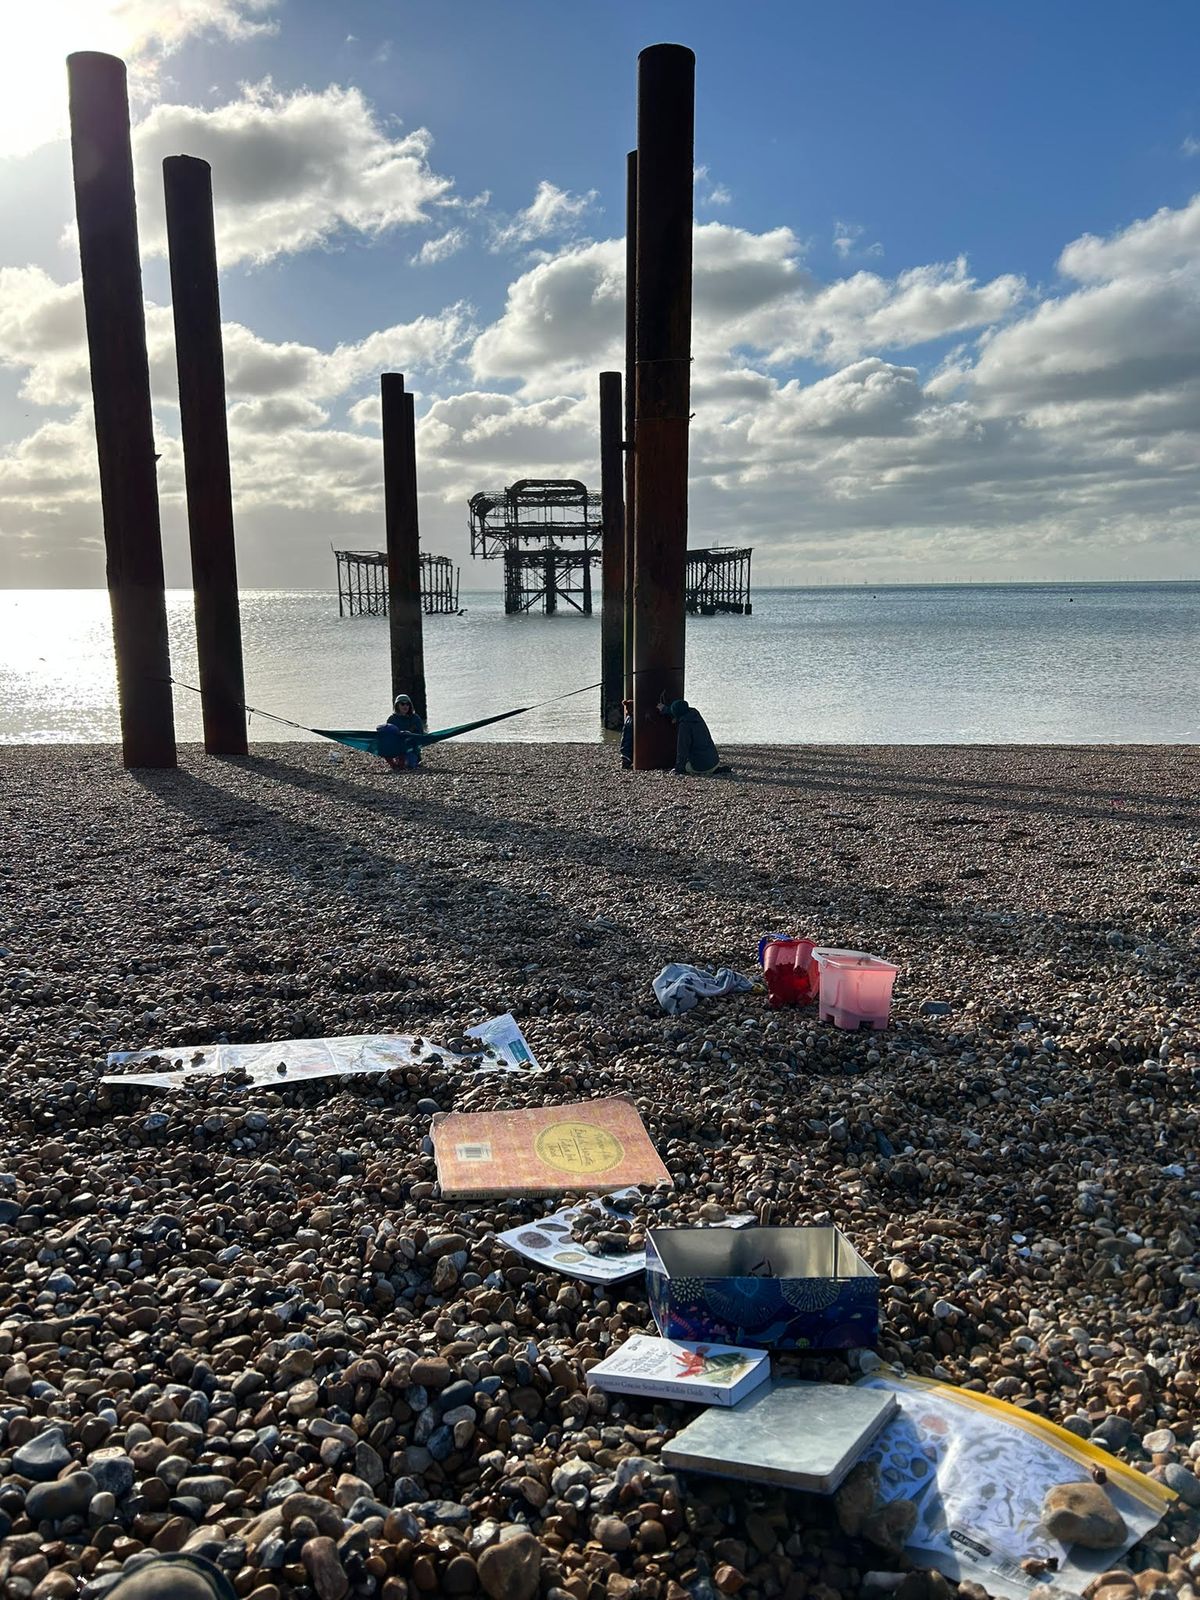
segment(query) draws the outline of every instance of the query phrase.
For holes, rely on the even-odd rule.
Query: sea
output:
[[[1130,583],[761,588],[754,593],[752,615],[688,618],[685,691],[721,743],[984,744],[1194,743],[1200,741],[1200,582]],[[526,705],[527,713],[467,736],[477,740],[599,741],[599,619],[571,612],[504,616],[501,593],[495,590],[462,593],[462,614],[424,618],[424,641],[431,727],[442,727]],[[335,592],[251,590],[241,596],[247,704],[307,726],[373,728],[391,710],[387,620],[339,616]],[[0,744],[116,743],[119,730],[108,598],[104,590],[0,591]],[[185,685],[198,683],[190,591],[174,590],[167,596],[173,676]],[[201,740],[198,695],[176,688],[177,737]],[[249,735],[254,741],[307,740],[309,734],[252,714]]]

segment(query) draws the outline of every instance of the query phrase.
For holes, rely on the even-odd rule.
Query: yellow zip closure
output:
[[[1149,1509],[1154,1510],[1161,1516],[1177,1498],[1176,1492],[1120,1461],[1101,1448],[1081,1439],[1059,1425],[988,1395],[962,1389],[939,1380],[909,1374],[893,1382],[949,1398],[979,1412],[1000,1418],[1035,1438],[1039,1437],[1085,1467],[1100,1466],[1118,1486]]]

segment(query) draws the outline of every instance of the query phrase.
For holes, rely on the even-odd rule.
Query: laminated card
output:
[[[431,1127],[439,1183],[445,1198],[541,1196],[597,1187],[651,1186],[671,1180],[632,1102],[616,1097],[575,1104],[478,1113],[444,1113],[433,1116]]]
[[[719,1476],[772,1484],[817,1493],[832,1493],[897,1409],[895,1396],[858,1387],[799,1382],[782,1382],[758,1391],[730,1410],[708,1409],[663,1448],[662,1459],[665,1465]]]
[[[733,1406],[770,1377],[770,1357],[766,1351],[715,1345],[683,1343],[645,1335],[632,1335],[617,1351],[588,1371],[588,1385],[608,1392],[647,1395],[669,1399],[693,1401],[708,1406]]]

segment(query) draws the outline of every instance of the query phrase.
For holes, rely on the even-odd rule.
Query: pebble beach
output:
[[[630,1095],[674,1181],[654,1213],[664,1226],[752,1211],[763,1224],[837,1223],[880,1276],[880,1360],[982,1391],[1059,1423],[1175,1490],[1173,1509],[1098,1585],[1098,1600],[1195,1600],[1200,1571],[1200,759],[1193,747],[770,747],[723,751],[735,772],[709,781],[620,772],[612,747],[457,743],[437,747],[417,774],[306,743],[259,746],[243,761],[182,750],[179,771],[123,773],[113,747],[3,747],[0,760],[0,1593],[10,1600],[100,1596],[141,1551],[200,1551],[251,1600],[487,1595],[492,1600],[743,1600],[981,1599],[869,1537],[846,1534],[829,1499],[673,1473],[658,1458],[696,1407],[596,1391],[587,1371],[633,1332],[654,1332],[642,1279],[596,1288],[532,1266],[495,1239],[561,1202],[442,1200],[428,1133],[432,1115]],[[108,1050],[380,1032],[415,1033],[451,1048],[469,1025],[511,1010],[545,1069],[539,1076],[476,1076],[447,1065],[286,1088],[154,1090],[100,1084]],[[650,979],[672,960],[753,971],[759,938],[790,932],[881,955],[900,966],[889,1029],[852,1035],[744,993],[663,1015]],[[849,1383],[865,1360],[846,1352],[780,1357],[777,1373]]]

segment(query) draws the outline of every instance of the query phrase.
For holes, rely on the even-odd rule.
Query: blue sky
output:
[[[1195,5],[855,4],[512,4],[182,0],[165,24],[159,0],[53,0],[8,31],[8,156],[0,156],[0,270],[0,585],[103,581],[85,369],[70,334],[76,279],[68,151],[62,135],[65,48],[111,48],[129,60],[135,91],[143,246],[168,570],[186,576],[166,265],[155,249],[153,177],[160,152],[189,146],[214,161],[242,569],[247,581],[267,581],[287,548],[293,582],[328,584],[328,543],[379,544],[378,439],[372,401],[380,365],[404,366],[420,396],[423,528],[429,546],[463,556],[466,494],[537,470],[595,478],[594,372],[617,361],[625,154],[635,140],[636,51],[662,38],[697,51],[697,418],[692,439],[694,543],[735,536],[756,543],[756,569],[774,581],[925,581],[952,570],[991,578],[1195,576],[1200,399],[1200,129]]]

